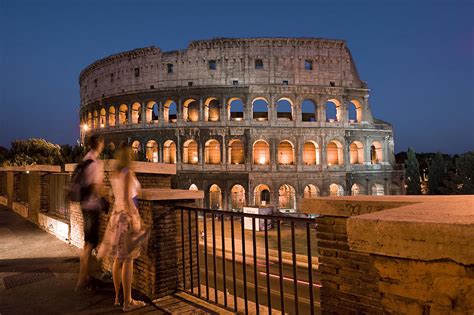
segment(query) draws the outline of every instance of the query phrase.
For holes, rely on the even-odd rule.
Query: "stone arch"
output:
[[[228,148],[228,163],[231,164],[243,164],[245,163],[244,158],[244,147],[242,141],[238,139],[233,139],[229,141]]]
[[[315,185],[311,184],[309,184],[304,187],[303,198],[315,198],[320,196],[320,192],[319,188]]]
[[[268,121],[269,119],[269,104],[267,100],[265,98],[261,97],[256,97],[252,102],[253,120],[262,121]]]
[[[244,118],[244,105],[241,99],[239,98],[233,97],[235,98],[230,98],[228,102],[228,114],[229,120],[234,121],[242,121]]]
[[[277,118],[278,120],[287,121],[292,121],[293,119],[293,102],[288,98],[284,97],[279,99],[276,103]]]
[[[136,102],[132,104],[131,109],[131,114],[132,124],[137,124],[141,123],[141,104],[138,102]]]
[[[222,193],[221,188],[216,184],[214,184],[209,187],[209,208],[212,209],[217,210],[222,209]]]
[[[371,186],[371,194],[376,196],[385,195],[384,185],[377,183],[373,183]]]
[[[165,122],[173,122],[173,123],[177,121],[177,106],[176,102],[170,99],[169,99],[164,103],[163,110],[163,117]]]
[[[99,114],[99,124],[100,128],[105,128],[107,116],[105,108],[101,108]]]
[[[303,163],[306,165],[319,165],[320,163],[319,147],[317,143],[314,141],[306,141],[303,146]]]
[[[283,209],[296,210],[296,192],[294,187],[288,184],[284,184],[279,187],[279,209]]]
[[[238,211],[242,211],[244,206],[246,205],[245,193],[246,193],[245,189],[242,185],[238,184],[234,184],[236,185],[233,185],[230,191],[231,191],[231,204],[230,206],[233,211],[237,210]]]
[[[157,102],[153,100],[152,100],[147,103],[146,112],[146,122],[149,123],[157,123],[159,120],[159,106]]]
[[[356,122],[358,123],[362,121],[362,118],[363,108],[360,101],[353,99],[355,100],[351,100],[348,104],[348,118],[350,123],[354,123]]]
[[[172,140],[166,140],[163,145],[163,163],[174,164],[176,163],[176,145],[174,141]]]
[[[270,162],[270,151],[269,144],[264,140],[259,140],[255,141],[253,145],[253,164],[260,165],[268,165]]]
[[[199,121],[199,103],[197,100],[193,99],[187,99],[183,104],[183,120],[186,121],[191,122],[195,122]]]
[[[137,161],[139,160],[140,146],[140,142],[137,140],[136,140],[132,142],[131,149],[132,147],[133,160]]]
[[[341,108],[341,103],[339,100],[332,98],[334,99],[329,99],[326,103],[326,121],[329,122],[333,122],[340,121],[341,119],[341,112],[342,106]]]
[[[188,190],[197,191],[199,190],[196,184],[191,184],[188,189]]]
[[[113,158],[115,150],[115,146],[114,142],[111,141],[110,143],[109,141],[108,148],[110,156],[112,156]]]
[[[128,123],[129,116],[128,107],[126,104],[121,104],[119,107],[119,125],[127,125]]]
[[[341,185],[340,184],[332,183],[329,187],[329,195],[332,196],[344,196],[344,187]]]
[[[351,195],[354,196],[360,195],[364,195],[366,194],[364,186],[358,183],[354,183],[351,187]]]
[[[114,106],[110,106],[108,111],[109,113],[108,120],[109,118],[109,126],[115,126],[116,124],[116,110]]]
[[[279,143],[278,148],[278,164],[281,165],[293,165],[294,163],[294,148],[293,144],[289,141],[288,140],[284,140]]]
[[[382,144],[378,141],[373,141],[370,148],[370,152],[371,164],[378,164],[382,162],[383,162],[383,149]]]
[[[390,186],[390,194],[393,195],[401,195],[402,193],[401,187],[398,183],[394,182],[392,182]]]
[[[220,164],[221,162],[221,154],[220,143],[218,140],[214,139],[209,139],[211,140],[206,141],[204,155],[205,153],[205,163],[208,164]]]
[[[154,140],[149,140],[146,145],[146,157],[147,161],[152,162],[158,162],[158,145],[156,141]]]
[[[349,150],[350,160],[350,164],[363,164],[364,162],[364,147],[361,141],[353,141],[350,145]]]
[[[99,115],[97,110],[94,110],[93,115],[93,125],[94,129],[98,129],[99,127]]]
[[[302,102],[301,107],[301,120],[304,122],[313,122],[317,121],[317,107],[316,102],[310,99],[306,99]]]
[[[198,159],[198,145],[196,141],[191,139],[186,141],[185,141],[183,145],[183,163],[186,164],[198,164],[199,160]]]
[[[258,184],[254,189],[254,202],[256,206],[264,206],[270,203],[271,200],[270,195],[270,189],[267,185],[263,184]]]
[[[205,105],[204,110],[204,120],[207,121],[215,122],[220,121],[220,115],[221,107],[220,103],[218,99],[214,97],[210,97],[205,100],[204,105]]]
[[[93,114],[89,111],[87,114],[87,124],[88,128],[87,129],[91,128],[91,130],[93,126],[92,125],[93,120],[92,115]]]
[[[341,165],[344,163],[343,158],[343,148],[342,144],[338,141],[337,140],[333,140],[328,143],[326,151],[327,158],[327,162],[329,166],[334,165]]]

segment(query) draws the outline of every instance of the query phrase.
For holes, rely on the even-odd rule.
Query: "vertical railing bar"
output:
[[[311,242],[310,223],[308,222],[306,223],[307,241],[307,246],[308,266],[308,273],[309,291],[310,299],[311,315],[314,315],[314,301],[313,288],[312,267],[312,261]]]
[[[273,313],[272,312],[271,301],[270,278],[270,270],[269,272],[270,266],[269,259],[268,238],[268,220],[264,218],[265,230],[265,249],[266,269],[266,274],[267,294],[267,302],[269,314]]]
[[[236,269],[235,250],[234,230],[234,217],[235,216],[231,215],[231,232],[232,252],[232,259],[233,285],[234,305],[234,309],[236,313],[238,309],[237,305],[237,301],[236,282]]]
[[[216,214],[212,213],[212,231],[213,239],[212,237],[213,243],[213,261],[214,281],[214,291],[215,303],[218,304],[218,297],[217,278],[217,269],[216,244],[215,222],[215,215]]]
[[[189,210],[187,210],[188,214],[188,229],[189,245],[189,249],[190,263],[189,261],[190,269],[190,285],[191,293],[194,293],[193,273],[193,261],[192,254],[193,250],[192,249],[192,238],[191,211]]]
[[[285,314],[284,295],[283,277],[282,264],[282,259],[281,238],[281,221],[277,219],[277,236],[278,250],[279,270],[279,274],[280,292],[280,296],[281,310],[282,314]]]
[[[242,261],[243,267],[243,274],[244,292],[245,312],[245,314],[248,314],[248,303],[247,290],[246,271],[246,262],[245,243],[245,237],[244,222],[244,218],[242,215],[241,220],[241,224],[242,244],[242,257],[243,263]]]
[[[200,244],[199,237],[199,220],[198,216],[199,214],[199,210],[196,210],[195,213],[196,237],[196,257],[197,271],[198,291],[198,295],[201,299],[201,291],[200,272],[200,268],[199,249],[199,242]]]
[[[204,232],[204,251],[205,267],[206,287],[206,300],[209,300],[209,285],[208,266],[208,257],[207,248],[208,250],[207,243],[207,214],[204,210],[203,212],[204,216],[203,224]]]
[[[223,283],[224,301],[224,305],[227,309],[227,295],[226,280],[225,259],[225,235],[224,231],[225,229],[224,220],[225,218],[223,213],[221,216],[221,227],[222,251],[222,259],[223,279]]]
[[[256,220],[253,216],[252,221],[252,233],[253,243],[252,241],[253,247],[253,253],[254,273],[254,281],[255,293],[256,313],[258,315],[259,313],[259,306],[258,285],[258,270],[257,257],[256,236]]]
[[[295,234],[295,226],[294,221],[291,221],[291,237],[292,245],[293,271],[293,283],[294,289],[295,309],[295,315],[298,315],[299,311],[299,307],[298,306],[299,302],[298,297],[297,276],[296,254],[295,249],[296,249]]]
[[[184,211],[185,210],[181,209],[181,236],[182,254],[182,259],[183,277],[183,291],[187,290],[186,289],[186,273],[185,268],[186,270],[185,261],[185,250],[184,241],[185,243],[184,236]]]

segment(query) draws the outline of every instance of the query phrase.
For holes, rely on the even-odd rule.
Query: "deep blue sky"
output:
[[[395,130],[396,151],[405,150],[411,145],[418,152],[439,151],[450,153],[459,153],[474,149],[473,119],[474,115],[474,2],[469,0],[421,1],[410,0],[340,1],[196,1],[84,1],[44,1],[0,0],[0,145],[9,147],[11,140],[33,137],[42,137],[57,143],[74,143],[78,136],[78,116],[79,96],[78,77],[80,70],[97,59],[125,50],[154,45],[166,50],[184,49],[190,40],[218,37],[289,36],[322,37],[347,40],[362,79],[367,81],[372,91],[370,100],[374,116],[392,123]]]

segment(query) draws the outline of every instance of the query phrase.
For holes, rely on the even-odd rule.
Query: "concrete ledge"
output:
[[[176,175],[176,165],[174,164],[157,163],[133,161],[131,165],[131,169],[136,173],[153,174]],[[104,171],[110,172],[114,170],[117,160],[111,160],[103,160],[104,164]],[[65,164],[65,172],[73,172],[77,165],[77,163],[72,163],[70,164]]]
[[[69,225],[68,221],[61,219],[46,213],[38,213],[38,225],[44,230],[51,234],[55,235],[59,239],[66,242],[69,241]]]
[[[474,251],[470,250],[474,236],[474,196],[429,196],[413,198],[398,197],[402,200],[411,199],[418,202],[397,208],[356,216],[348,219],[347,229],[349,245],[352,250],[368,253],[394,257],[415,259],[428,261],[433,260],[445,260],[452,261],[465,265],[474,265]]]
[[[0,196],[0,204],[6,206],[8,206],[8,198],[5,196]]]
[[[27,203],[17,202],[13,202],[13,206],[12,207],[13,211],[22,216],[26,218],[28,218],[28,205]]]
[[[175,189],[160,189],[150,188],[148,189],[142,189],[139,195],[139,199],[152,201],[165,200],[181,200],[200,199],[204,199],[204,191],[187,190]]]
[[[8,166],[0,167],[0,171],[10,171],[23,172],[27,171],[34,172],[61,172],[61,166],[57,165],[27,165],[25,166]]]

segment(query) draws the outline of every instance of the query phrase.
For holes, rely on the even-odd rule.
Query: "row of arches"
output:
[[[140,102],[135,102],[130,105],[124,104],[87,112],[81,119],[82,123],[93,129],[123,125],[147,123],[155,123],[162,119],[166,122],[176,122],[178,118],[178,104],[172,100],[168,100],[160,105],[154,100],[143,104],[144,108]],[[228,120],[239,121],[244,120],[244,103],[240,98],[234,97],[228,99],[224,114],[222,110],[221,101],[213,96],[203,100],[202,108],[203,112],[201,117],[201,101],[193,98],[186,99],[182,104],[182,120],[188,122],[197,122],[201,120],[211,122],[221,121],[221,115],[227,115]],[[315,101],[306,98],[301,104],[301,121],[306,122],[322,121],[333,122],[340,121],[361,122],[363,118],[363,107],[359,100],[352,100],[344,107],[342,102],[337,99],[330,99],[323,105],[324,111],[319,111]],[[295,108],[294,103],[290,98],[284,97],[275,102],[276,117],[277,121],[295,121]],[[252,119],[256,121],[268,121],[270,117],[270,106],[268,100],[263,97],[257,97],[252,100]],[[324,114],[326,117],[318,117]],[[344,113],[348,114],[343,117]]]
[[[253,200],[247,201],[245,187],[239,184],[234,184],[230,190],[230,199],[229,210],[240,211],[246,206],[264,206],[268,205],[272,202],[271,197],[271,190],[267,184],[259,184],[255,187],[251,196]],[[279,210],[296,210],[296,190],[291,184],[282,184],[278,190],[278,206]],[[223,209],[223,193],[219,184],[211,184],[208,189],[208,207],[211,209]],[[309,184],[304,187],[303,198],[314,198],[320,196],[320,189],[315,184]],[[329,185],[329,196],[342,196],[345,194],[343,186],[339,184],[333,183]],[[367,194],[363,185],[354,182],[351,188],[350,195],[365,195]],[[384,186],[379,183],[372,183],[370,195],[385,195]],[[198,186],[192,183],[189,187],[190,190],[198,190]]]
[[[207,164],[219,164],[223,163],[234,164],[242,164],[246,163],[244,145],[242,141],[238,139],[232,139],[227,144],[227,157],[222,157],[221,144],[217,139],[210,139],[204,143],[204,151],[203,162]],[[252,163],[255,165],[269,165],[271,162],[270,144],[266,141],[261,139],[254,142],[252,146]],[[283,140],[279,142],[277,149],[277,165],[292,165],[296,164],[295,151],[295,146],[291,141]],[[302,147],[302,163],[305,165],[319,165],[321,162],[321,151],[318,144],[314,141],[306,141]],[[344,164],[344,155],[342,143],[337,140],[331,140],[326,147],[326,159],[328,165],[340,165]],[[199,164],[200,160],[199,153],[199,145],[197,141],[190,139],[184,142],[182,148],[182,157],[181,162],[185,164]],[[360,141],[353,141],[349,146],[349,164],[366,164],[365,157],[364,144]],[[163,142],[162,162],[172,164],[177,163],[177,148],[176,143],[172,140],[167,140]],[[381,142],[377,141],[373,141],[370,146],[370,164],[380,164],[383,160],[383,150]],[[145,160],[152,162],[158,162],[159,147],[157,141],[153,140],[149,140],[145,146]],[[140,160],[140,154],[143,150],[139,141],[136,140],[132,142],[132,147],[136,160]]]

